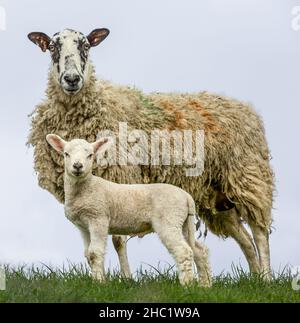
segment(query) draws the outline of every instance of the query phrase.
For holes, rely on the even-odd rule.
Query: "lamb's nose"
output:
[[[75,168],[78,172],[79,171],[83,168],[83,164],[79,162],[77,162],[73,164],[74,170]]]

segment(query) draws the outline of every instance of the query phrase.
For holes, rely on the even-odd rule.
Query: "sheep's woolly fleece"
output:
[[[89,80],[79,94],[72,96],[65,95],[50,74],[48,84],[46,100],[36,107],[32,115],[31,131],[27,142],[34,147],[34,162],[40,186],[53,194],[60,202],[64,203],[63,173],[64,175],[63,158],[50,148],[45,138],[48,133],[55,133],[66,139],[83,138],[90,142],[94,141],[101,130],[110,130],[117,134],[119,130],[119,122],[127,122],[129,131],[133,129],[141,129],[149,133],[154,129],[178,130],[189,129],[195,130],[202,129],[205,133],[205,161],[203,175],[196,177],[186,176],[184,166],[147,166],[95,165],[94,174],[119,183],[146,183],[157,182],[168,183],[179,186],[191,194],[195,200],[201,217],[215,234],[226,236],[226,232],[222,231],[222,219],[227,212],[217,212],[215,206],[218,192],[222,192],[229,200],[234,202],[239,213],[247,222],[252,221],[264,228],[270,228],[273,188],[273,173],[269,164],[270,156],[261,119],[250,106],[229,98],[204,92],[191,94],[161,93],[144,94],[135,88],[117,86],[105,81],[97,81],[93,67],[91,67]]]

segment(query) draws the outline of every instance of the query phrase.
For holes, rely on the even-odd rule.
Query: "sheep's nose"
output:
[[[79,171],[83,168],[83,164],[79,162],[77,162],[73,164],[73,168],[77,170],[78,171]]]
[[[80,76],[76,74],[71,74],[73,75],[67,74],[64,77],[64,79],[68,85],[72,86],[73,87],[77,86],[80,80]]]

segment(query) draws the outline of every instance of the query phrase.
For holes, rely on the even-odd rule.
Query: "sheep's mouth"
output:
[[[63,88],[63,89],[66,94],[72,95],[77,94],[80,90],[82,88],[78,87],[72,87],[70,88]]]

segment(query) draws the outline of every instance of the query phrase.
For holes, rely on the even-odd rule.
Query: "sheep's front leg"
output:
[[[104,259],[107,239],[108,233],[108,219],[102,219],[100,220],[95,220],[90,222],[89,225],[90,243],[88,249],[88,261],[91,267],[93,277],[100,281],[105,281]]]
[[[120,266],[121,275],[126,278],[130,278],[131,276],[130,270],[127,253],[127,246],[126,248],[127,240],[127,236],[119,236],[115,235],[113,236],[112,237],[112,241],[115,249],[118,255]]]

